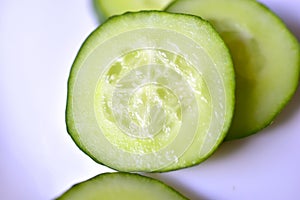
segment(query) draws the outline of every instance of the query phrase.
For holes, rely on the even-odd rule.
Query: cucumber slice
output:
[[[94,0],[94,5],[96,9],[97,13],[106,18],[110,17],[114,15],[119,15],[129,11],[133,11],[152,10],[162,10],[166,8],[168,4],[169,4],[174,0]]]
[[[234,103],[234,72],[230,55],[225,44],[209,23],[197,17],[183,14],[174,14],[156,11],[144,11],[136,13],[129,13],[111,18],[94,31],[83,44],[73,64],[69,78],[66,117],[68,132],[80,148],[96,161],[120,171],[168,171],[195,165],[208,157],[222,141],[229,127],[233,113]]]
[[[297,87],[299,79],[299,68],[300,58],[299,45],[296,39],[290,32],[279,18],[271,11],[261,4],[253,0],[177,0],[166,11],[178,13],[186,13],[200,16],[212,23],[230,49],[233,59],[236,75],[236,104],[234,118],[226,140],[241,138],[257,132],[270,124],[291,98]]]
[[[58,196],[57,200],[93,200],[98,199],[113,200],[117,199],[128,200],[141,200],[139,199],[148,200],[164,200],[168,199],[177,200],[183,200],[187,198],[169,186],[162,182],[152,178],[136,174],[125,173],[119,172],[114,173],[107,173],[101,174],[88,180],[75,185],[59,197]]]

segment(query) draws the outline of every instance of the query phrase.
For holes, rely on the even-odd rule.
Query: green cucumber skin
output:
[[[72,193],[79,193],[82,187],[90,187],[92,186],[88,184],[94,184],[92,183],[98,184],[100,188],[102,184],[99,184],[105,180],[114,179],[119,179],[120,187],[126,187],[126,185],[122,185],[122,180],[130,180],[132,185],[136,183],[137,189],[136,187],[137,190],[139,186],[142,186],[144,182],[150,186],[149,189],[150,191],[152,186],[159,188],[166,193],[169,193],[170,197],[170,199],[187,200],[188,198],[183,195],[172,187],[157,179],[156,179],[146,176],[141,175],[136,173],[118,172],[106,172],[108,173],[103,173],[89,179],[85,181],[78,183],[74,185],[69,189],[61,195],[58,197],[54,199],[59,200],[65,200],[72,199]],[[81,194],[79,195],[83,197],[80,199],[84,199],[88,200],[90,199],[86,199],[86,195],[85,194]],[[104,196],[100,196],[96,198],[99,199],[105,199],[105,197]],[[129,198],[135,200],[135,195]],[[115,197],[116,199],[119,197]]]
[[[298,55],[295,61],[291,67],[293,68],[295,72],[291,78],[292,82],[289,87],[287,92],[284,95],[284,97],[278,105],[277,109],[270,111],[269,118],[262,123],[257,126],[253,126],[251,129],[247,128],[237,128],[240,121],[243,117],[240,115],[237,117],[235,117],[236,111],[234,115],[232,125],[225,139],[225,141],[243,138],[252,135],[269,126],[276,118],[280,112],[281,112],[291,99],[295,93],[297,89],[299,81],[300,67],[300,53],[299,44],[297,40],[294,36],[288,29],[282,20],[266,6],[262,3],[251,0],[242,0],[246,3],[243,4],[255,4],[260,9],[264,10],[263,12],[267,13],[267,15],[271,15],[273,19],[272,20],[275,24],[275,26],[281,27],[281,31],[285,31],[285,36],[287,40],[290,44],[294,44],[293,47],[293,51],[298,53]],[[201,16],[200,10],[197,14],[195,6],[197,1],[187,0],[177,0],[170,4],[166,10],[170,12],[183,13],[193,14],[199,16]],[[190,8],[187,6],[183,9],[180,8],[184,6],[185,1],[187,4],[193,2],[193,8]],[[210,21],[209,17],[215,18],[212,10],[207,20]],[[228,6],[231,3],[235,3],[234,1],[230,2],[228,0]],[[216,7],[218,2],[215,0]],[[207,17],[202,16],[205,19]],[[220,2],[225,2],[223,1],[218,1]],[[211,23],[214,25],[214,22]]]

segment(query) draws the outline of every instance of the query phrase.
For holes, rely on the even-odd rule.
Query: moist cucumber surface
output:
[[[214,26],[229,48],[232,55],[236,74],[236,106],[232,124],[226,139],[229,140],[244,137],[255,133],[270,124],[287,103],[294,93],[297,87],[299,80],[299,65],[300,61],[299,44],[297,40],[290,32],[279,18],[270,10],[258,2],[251,0],[179,0],[168,6],[167,11],[177,13],[186,13],[200,16],[208,21]]]
[[[176,191],[172,188],[162,182],[155,179],[136,174],[116,172],[117,173],[107,173],[101,174],[88,180],[75,185],[59,197],[56,200],[97,200],[95,199],[114,200],[118,199],[127,200],[165,200],[169,199],[176,200],[181,200],[188,199]]]
[[[232,119],[234,104],[234,72],[229,52],[223,41],[209,23],[195,16],[154,11],[145,11],[134,13],[129,13],[111,18],[94,31],[83,44],[75,60],[70,73],[68,85],[68,96],[66,112],[67,129],[76,144],[87,154],[96,161],[119,171],[167,171],[192,166],[202,161],[212,154],[224,138]]]
[[[115,15],[119,15],[129,11],[153,10],[162,10],[166,8],[168,4],[172,2],[174,0],[94,0],[94,5],[96,9],[97,12],[105,18],[111,17],[111,16]]]

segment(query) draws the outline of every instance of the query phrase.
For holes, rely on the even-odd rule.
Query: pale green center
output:
[[[183,123],[187,126],[191,126],[192,120],[183,121],[185,116],[187,120],[192,116],[197,120],[199,107],[204,113],[209,112],[202,102],[197,101],[197,99],[207,100],[203,93],[207,94],[205,85],[199,73],[182,57],[173,53],[163,50],[144,49],[130,52],[115,60],[99,79],[95,93],[95,113],[99,126],[108,140],[119,148],[129,152],[142,154],[156,151],[172,143],[181,130]]]
[[[145,138],[153,138],[157,133],[169,131],[171,127],[165,126],[166,122],[166,115],[170,116],[172,120],[181,121],[180,115],[181,111],[177,97],[173,94],[171,90],[160,85],[152,84],[148,84],[141,87],[134,93],[129,102],[129,106],[128,108],[129,112],[129,116],[133,122],[130,122],[137,125],[139,131],[130,130],[131,124],[123,124],[123,127],[129,127],[129,128],[125,128],[127,133],[134,137]],[[177,108],[177,112],[173,112]]]

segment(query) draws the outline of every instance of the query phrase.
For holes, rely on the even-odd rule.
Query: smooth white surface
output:
[[[78,149],[66,132],[64,116],[66,99],[68,74],[72,63],[81,44],[88,35],[97,25],[96,15],[93,11],[91,0],[66,0],[62,1],[40,0],[29,0],[25,1],[11,0],[0,0],[0,7],[0,181],[0,199],[29,199],[33,200],[52,199],[60,194],[74,184],[89,178],[100,173],[112,170],[97,164]],[[224,143],[211,158],[196,167],[163,174],[151,174],[149,175],[165,181],[192,199],[198,199],[245,200],[249,199],[262,200],[300,199],[300,88],[293,99],[271,126],[267,128],[259,134],[240,140]],[[275,11],[287,24],[294,33],[300,40],[300,0],[263,0],[263,2]]]

